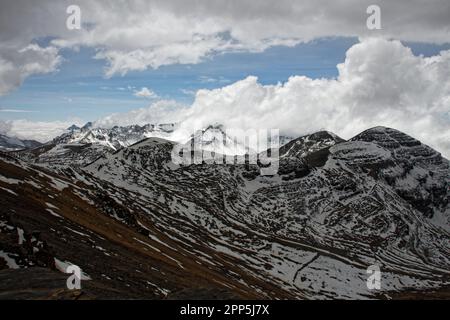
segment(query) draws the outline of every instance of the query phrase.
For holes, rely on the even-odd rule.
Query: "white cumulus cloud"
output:
[[[337,66],[340,75],[335,79],[313,79],[302,76],[292,76],[287,82],[274,85],[261,85],[253,75],[223,88],[211,90],[199,90],[192,106],[186,111],[183,128],[196,128],[217,122],[232,128],[277,128],[289,134],[299,135],[323,129],[332,131],[347,139],[368,128],[380,125],[389,126],[405,132],[429,144],[449,157],[450,151],[450,50],[431,57],[414,56],[411,50],[398,41],[391,41],[380,38],[367,38],[354,45],[347,51],[345,61]]]
[[[62,60],[62,59],[58,54],[58,50],[55,46],[41,47],[36,44],[31,44],[19,49],[6,47],[0,48],[0,96],[8,93],[21,85],[25,78],[34,74],[43,74],[56,71]]]
[[[96,121],[94,125],[97,127],[108,128],[115,126],[140,125],[163,123],[167,121],[174,122],[178,122],[182,120],[187,107],[173,100],[160,100],[153,103],[148,107],[134,110],[124,113],[115,113]]]
[[[381,8],[381,30],[370,30],[366,27],[367,7],[374,4],[372,0],[340,0],[336,1],[318,0],[257,0],[211,0],[207,1],[187,0],[131,0],[127,1],[79,0],[75,3],[81,8],[82,30],[67,30],[66,25],[66,8],[74,2],[70,0],[42,0],[38,3],[28,0],[0,1],[0,91],[2,95],[17,87],[30,74],[48,72],[54,70],[58,58],[56,48],[78,49],[83,46],[96,49],[95,58],[105,60],[105,75],[109,77],[174,64],[194,64],[218,54],[229,52],[259,52],[277,45],[289,46],[323,37],[357,37],[371,35],[380,35],[401,40],[434,43],[448,43],[450,39],[449,28],[450,2],[446,0],[423,1],[419,0],[380,0],[375,3]],[[37,39],[52,39],[50,47],[45,48],[27,47]],[[7,54],[3,48],[9,48]]]
[[[134,96],[144,98],[150,99],[154,99],[158,97],[156,93],[155,93],[150,89],[146,88],[148,87],[143,87],[139,90],[137,90],[134,92]]]
[[[339,73],[336,79],[313,79],[303,76],[292,76],[287,82],[274,85],[261,85],[256,77],[251,76],[230,85],[218,89],[197,91],[193,104],[189,107],[182,107],[174,103],[159,102],[149,107],[122,114],[117,114],[99,121],[101,125],[113,125],[153,122],[181,122],[181,128],[188,132],[218,122],[229,128],[249,129],[254,128],[276,128],[287,134],[296,136],[324,129],[335,132],[345,138],[349,138],[368,128],[381,125],[396,128],[421,140],[443,153],[446,157],[450,157],[450,50],[431,57],[414,56],[411,50],[398,41],[391,41],[380,38],[364,38],[347,51],[345,61],[337,66]]]

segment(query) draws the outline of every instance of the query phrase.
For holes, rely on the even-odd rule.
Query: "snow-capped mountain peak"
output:
[[[296,157],[301,158],[309,154],[324,148],[330,147],[338,143],[346,141],[335,134],[327,131],[320,131],[308,135],[302,136],[296,139],[294,139],[284,145],[280,147],[280,157]]]

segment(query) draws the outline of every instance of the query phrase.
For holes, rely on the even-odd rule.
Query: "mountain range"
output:
[[[2,134],[0,134],[0,151],[4,151],[21,150],[33,148],[40,146],[41,144],[40,142],[33,140],[22,140],[18,138],[12,137]]]
[[[21,298],[104,299],[117,298],[176,299],[180,298],[255,299],[388,299],[411,297],[448,297],[450,286],[450,216],[449,189],[450,162],[438,152],[402,132],[386,127],[370,128],[347,141],[330,132],[322,131],[294,139],[283,137],[277,162],[278,172],[272,175],[261,176],[259,165],[252,163],[202,163],[187,165],[173,163],[171,153],[177,142],[168,140],[177,125],[150,125],[100,129],[88,124],[82,128],[74,126],[61,136],[46,144],[20,151],[0,152],[0,270],[0,298]],[[65,289],[66,275],[61,272],[67,264],[75,264],[83,270],[82,289],[73,291]],[[367,267],[377,265],[382,273],[380,291],[367,288]],[[215,134],[220,127],[206,127],[205,150],[220,143]]]

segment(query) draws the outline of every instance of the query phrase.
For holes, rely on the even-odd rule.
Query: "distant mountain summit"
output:
[[[346,141],[333,133],[326,131],[320,131],[315,133],[303,136],[292,140],[284,145],[280,147],[280,157],[297,157],[301,158],[309,154],[324,148],[330,147],[338,143]]]
[[[93,123],[91,122],[87,122],[81,129],[82,131],[86,131],[92,128],[93,127]]]
[[[65,130],[70,131],[76,131],[81,129],[80,127],[74,124]]]
[[[123,126],[115,126],[111,128],[101,128],[95,127],[95,123],[89,122],[80,128],[79,126],[73,125],[67,128],[66,132],[50,141],[42,147],[26,151],[16,154],[23,159],[42,165],[57,167],[73,166],[74,165],[81,166],[85,165],[106,154],[112,153],[129,146],[149,137],[158,137],[167,138],[176,129],[176,124],[149,124],[142,126],[137,125]]]

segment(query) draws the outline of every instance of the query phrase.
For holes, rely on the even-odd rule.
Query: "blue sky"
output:
[[[7,95],[0,97],[1,119],[6,120],[24,119],[38,121],[66,120],[76,118],[85,121],[93,120],[117,112],[124,112],[149,105],[150,101],[133,95],[134,91],[144,87],[151,88],[161,99],[172,99],[189,105],[193,100],[195,90],[205,88],[210,89],[224,86],[251,75],[257,76],[261,84],[273,84],[286,81],[291,75],[302,75],[312,78],[332,78],[337,76],[336,65],[344,61],[346,50],[359,41],[355,38],[325,38],[291,47],[277,46],[258,53],[225,53],[205,58],[202,63],[185,65],[177,64],[139,72],[129,72],[124,76],[116,75],[109,79],[104,77],[105,61],[93,59],[96,50],[83,48],[78,51],[62,50],[63,62],[56,73],[30,76],[18,89]],[[415,55],[431,56],[450,48],[450,44],[440,45],[417,43],[406,43],[413,51]],[[8,110],[18,110],[24,112],[13,112]]]

